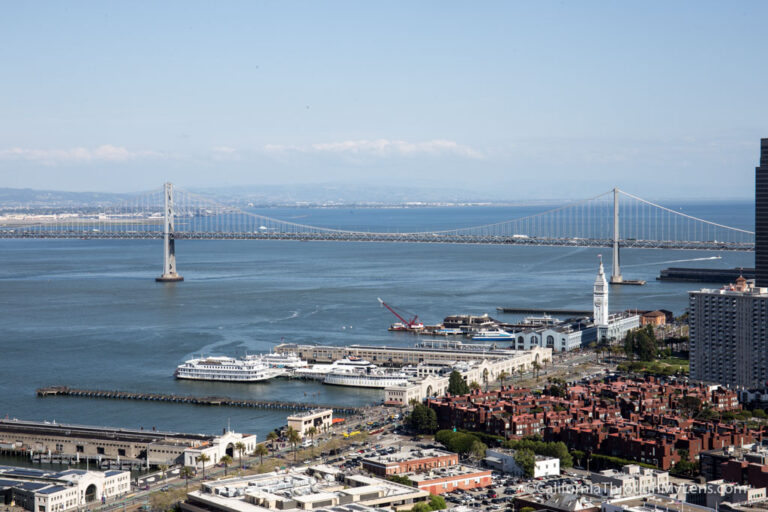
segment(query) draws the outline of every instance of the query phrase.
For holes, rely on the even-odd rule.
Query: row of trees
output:
[[[505,447],[518,451],[525,450],[529,450],[535,455],[542,455],[552,457],[557,457],[560,461],[561,468],[573,467],[573,458],[566,445],[562,441],[554,442],[546,442],[539,439],[529,439],[509,440],[502,443]]]

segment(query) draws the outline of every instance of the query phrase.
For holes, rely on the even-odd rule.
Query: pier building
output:
[[[225,453],[235,456],[234,447],[238,442],[244,442],[251,452],[255,448],[256,436],[225,431],[221,436],[101,427],[27,421],[3,418],[0,422],[0,444],[8,451],[31,456],[45,454],[71,460],[116,461],[127,464],[154,465],[184,463],[195,465],[193,457],[204,451],[217,456],[216,461]]]
[[[544,347],[536,347],[524,352],[493,348],[489,349],[483,346],[475,347],[469,344],[459,345],[454,348],[399,347],[361,345],[339,346],[291,344],[279,344],[273,351],[283,354],[296,353],[301,359],[315,363],[330,363],[350,356],[359,357],[381,366],[394,366],[417,365],[421,363],[449,364],[482,360],[494,361],[507,360],[510,366],[517,365],[515,369],[521,365],[529,368],[535,360],[540,363],[544,358],[551,358],[552,350]]]
[[[540,347],[536,346],[526,351],[502,351],[506,357],[495,359],[480,359],[485,354],[481,353],[474,353],[478,359],[453,363],[446,365],[447,371],[440,375],[430,374],[423,377],[414,379],[410,383],[385,388],[384,404],[401,406],[408,405],[411,400],[421,401],[429,397],[443,396],[448,389],[449,379],[449,373],[454,369],[459,372],[468,383],[474,381],[481,383],[493,382],[503,373],[510,376],[520,371],[528,371],[532,369],[534,361],[542,365],[552,361],[552,349],[547,347]]]
[[[130,471],[109,471],[105,472],[78,470],[52,471],[6,466],[0,466],[0,496],[5,504],[13,502],[18,506],[33,512],[63,512],[76,509],[106,499],[126,494],[130,491]]]

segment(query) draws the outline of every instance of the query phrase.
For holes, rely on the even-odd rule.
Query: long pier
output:
[[[131,392],[112,390],[95,390],[71,388],[66,386],[54,386],[36,389],[37,397],[66,396],[87,398],[106,399],[137,400],[196,405],[242,407],[290,411],[294,410],[307,411],[320,408],[331,409],[337,414],[352,415],[363,413],[364,407],[340,406],[298,402],[255,400],[227,397],[179,395],[171,394]]]

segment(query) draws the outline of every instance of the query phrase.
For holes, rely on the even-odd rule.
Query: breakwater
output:
[[[150,401],[196,405],[238,407],[293,411],[306,411],[319,408],[332,409],[335,414],[351,415],[363,413],[364,407],[340,406],[301,402],[254,400],[228,397],[179,395],[173,394],[133,392],[114,390],[98,390],[71,388],[67,386],[54,386],[36,389],[37,397],[50,397],[63,396],[87,398]]]

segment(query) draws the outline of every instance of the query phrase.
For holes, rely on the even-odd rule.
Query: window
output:
[[[76,452],[81,453],[85,452],[84,451],[84,446],[80,445],[76,445]]]

